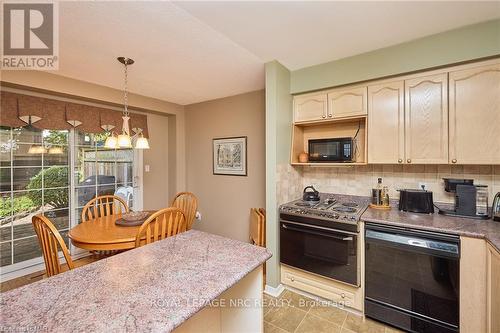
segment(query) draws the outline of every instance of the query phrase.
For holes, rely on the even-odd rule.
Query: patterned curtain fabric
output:
[[[18,94],[8,93],[2,91],[0,97],[1,101],[0,120],[0,126],[19,127],[27,125],[18,117]]]
[[[116,133],[121,133],[122,121],[122,113],[118,111],[81,104],[25,95],[2,91],[1,96],[0,126],[20,127],[30,123],[35,127],[40,129],[59,130],[69,129],[73,127],[83,132],[90,133],[98,133],[106,131],[112,131]],[[148,137],[147,120],[147,116],[142,114],[131,113],[130,127],[132,131],[131,135],[135,134],[142,131],[145,137]]]

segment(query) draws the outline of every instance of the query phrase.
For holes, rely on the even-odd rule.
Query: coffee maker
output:
[[[445,185],[445,192],[454,193],[455,204],[454,205],[454,209],[447,209],[439,208],[439,214],[446,215],[479,219],[489,219],[488,208],[488,189],[486,185],[474,185],[474,179],[459,179],[443,178]]]

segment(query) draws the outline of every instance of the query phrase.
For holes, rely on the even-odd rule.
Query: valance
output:
[[[120,134],[122,125],[122,113],[119,111],[82,104],[44,98],[2,91],[1,96],[0,126],[19,127],[25,126],[28,124],[40,129],[57,130],[62,130],[69,129],[73,127],[81,132],[90,133],[98,133],[106,131],[112,131]],[[147,116],[142,114],[131,113],[130,126],[132,135],[142,131],[145,137],[148,137],[147,121]]]
[[[1,100],[0,121],[0,126],[16,127],[20,127],[26,125],[22,120],[18,118],[18,98],[17,94],[9,93],[2,91],[0,96]]]

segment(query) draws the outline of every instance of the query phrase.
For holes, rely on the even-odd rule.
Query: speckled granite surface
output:
[[[403,212],[399,211],[397,205],[393,204],[392,210],[380,210],[369,208],[362,214],[361,221],[369,222],[422,229],[478,238],[484,238],[494,247],[500,252],[500,223],[492,220],[479,220],[441,215],[437,213],[431,214],[423,214]]]
[[[87,332],[169,332],[189,318],[261,264],[271,257],[271,253],[264,248],[198,231],[192,230],[173,237],[96,262],[56,276],[1,294],[0,331]]]

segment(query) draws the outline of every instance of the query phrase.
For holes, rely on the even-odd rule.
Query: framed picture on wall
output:
[[[213,175],[220,175],[247,176],[247,139],[246,135],[241,137],[237,137],[219,138],[213,139]]]

